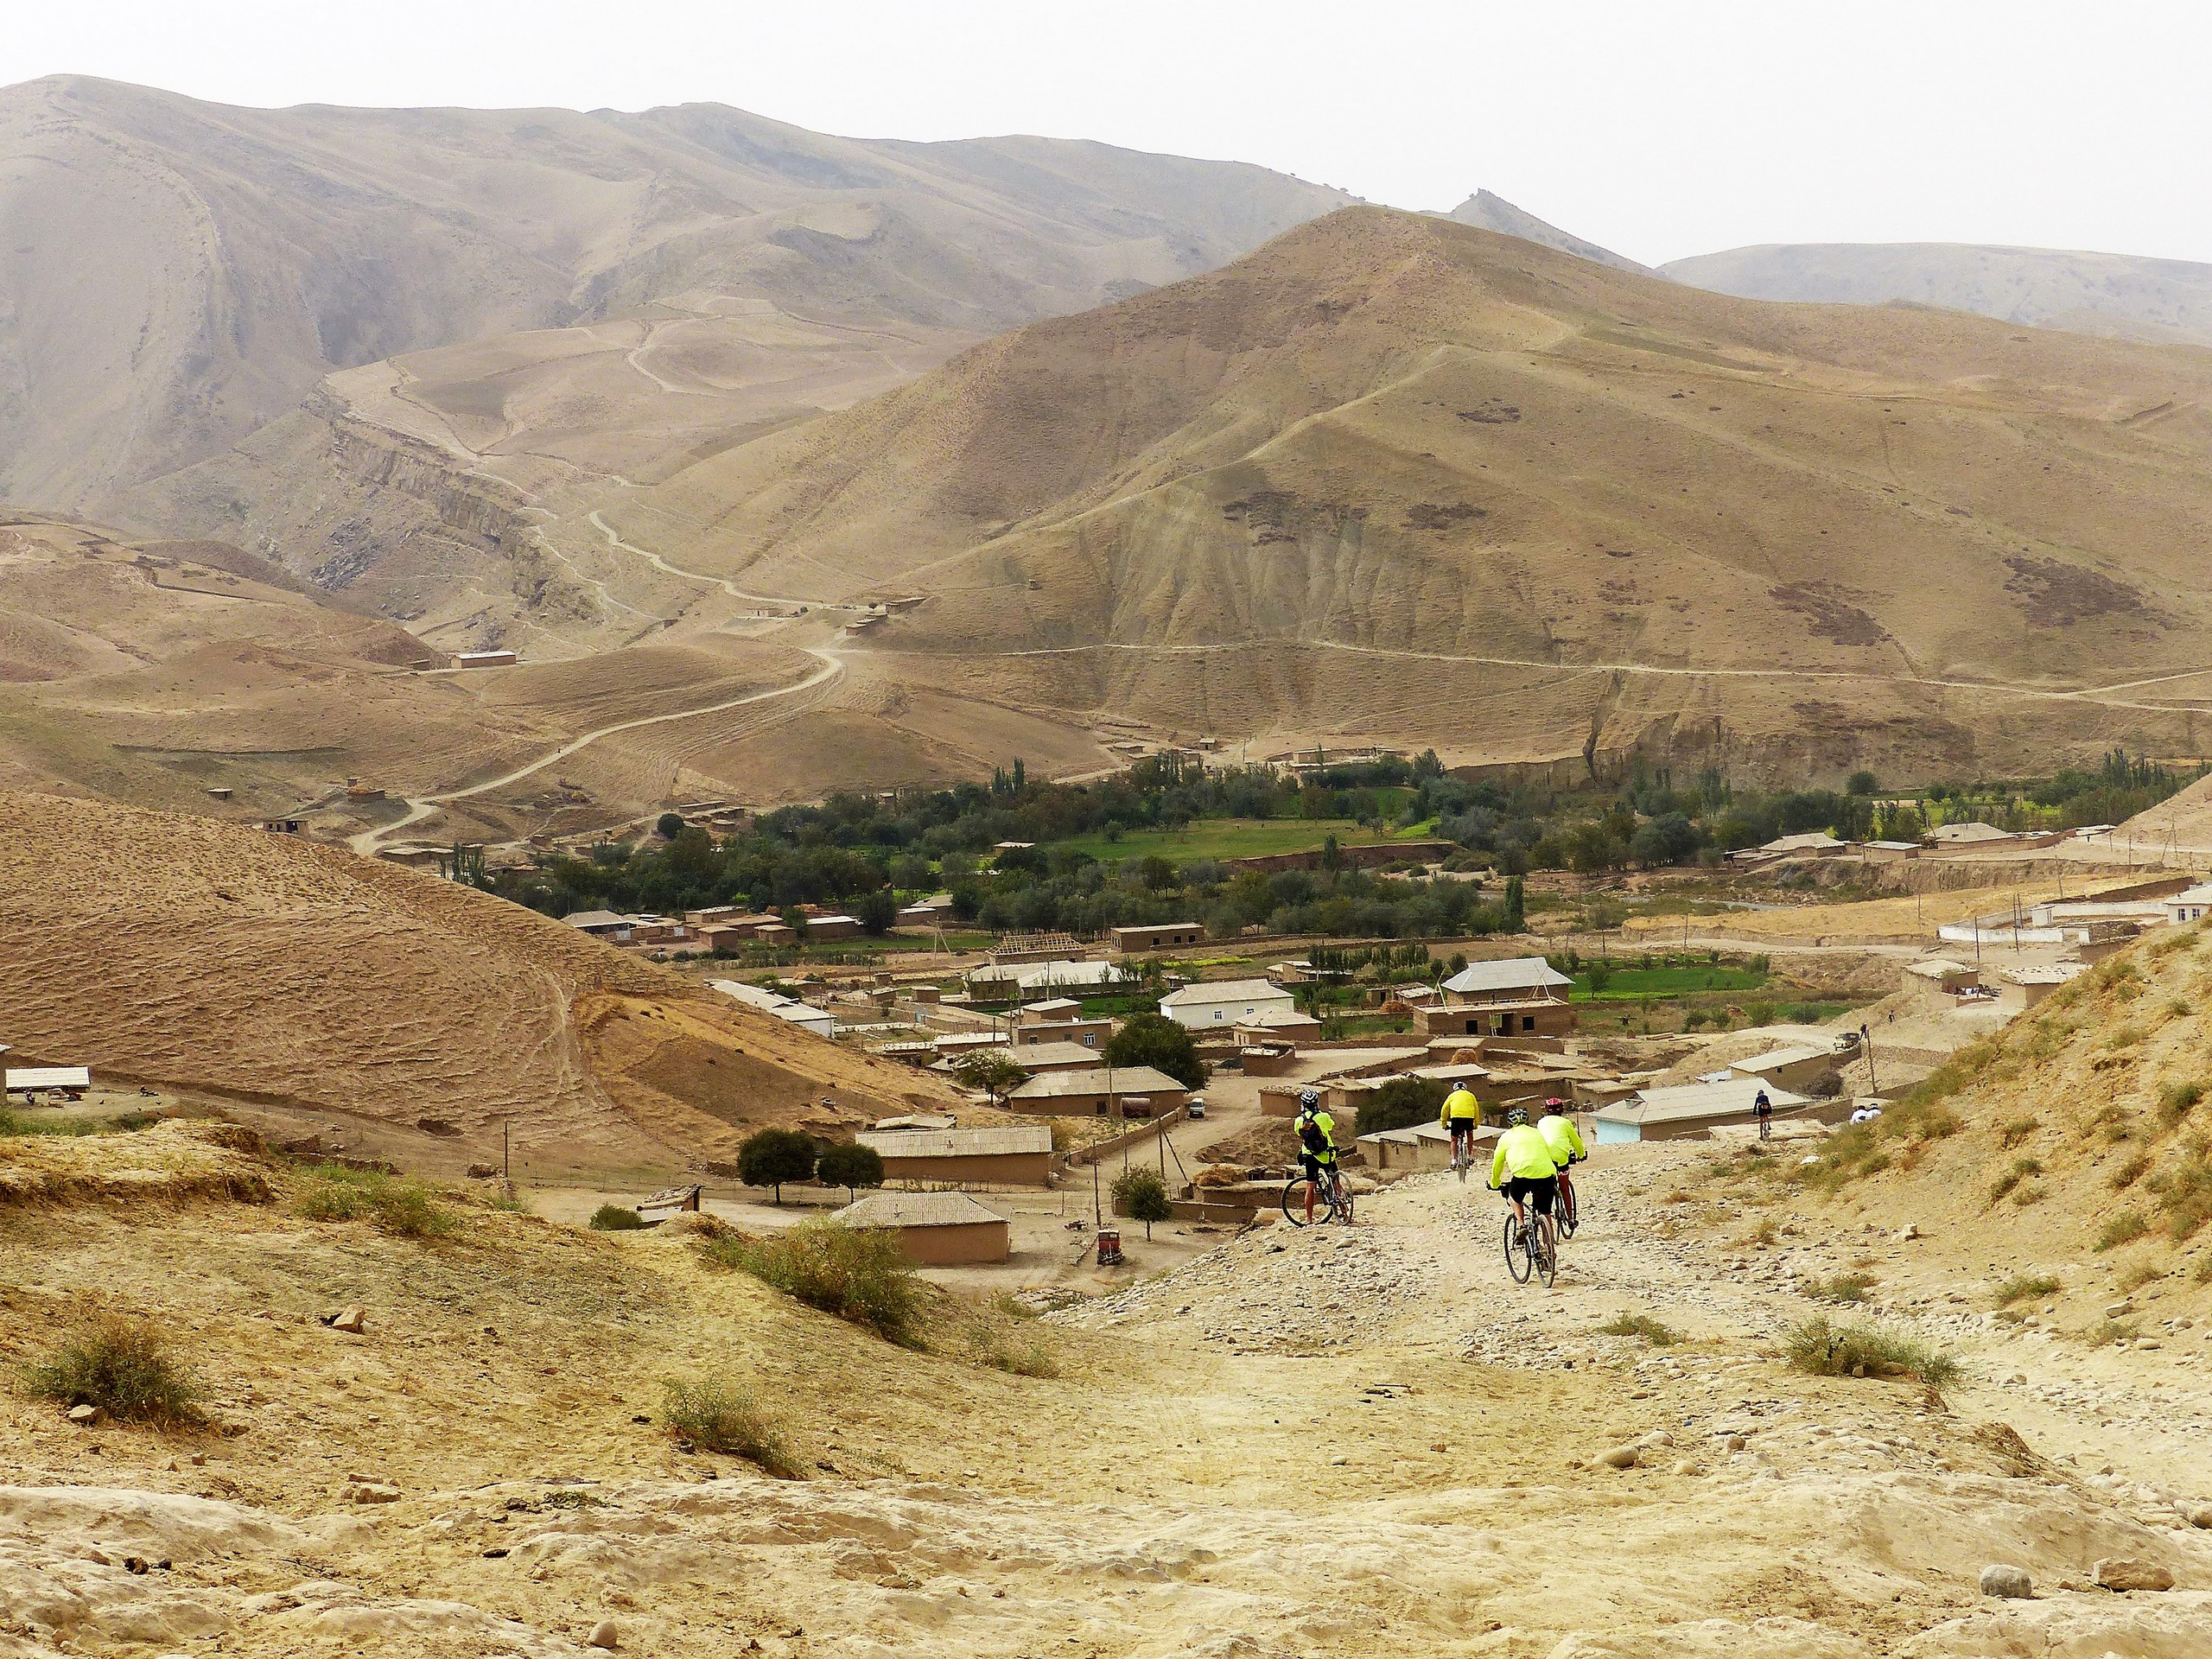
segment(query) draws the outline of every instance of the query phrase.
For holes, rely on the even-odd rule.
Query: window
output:
[[[1217,1007],[1213,1012],[1213,1019],[1219,1020],[1224,1017],[1224,1011]]]
[[[1531,1014],[1522,1015],[1522,1032],[1534,1032],[1536,1028],[1537,1022],[1535,1015]]]

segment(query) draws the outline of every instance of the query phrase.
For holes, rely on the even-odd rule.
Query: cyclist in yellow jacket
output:
[[[1465,1163],[1471,1162],[1473,1130],[1479,1125],[1480,1111],[1477,1099],[1463,1084],[1454,1089],[1445,1100],[1440,1111],[1440,1125],[1450,1132],[1452,1165],[1464,1177]]]
[[[1526,1109],[1516,1107],[1507,1113],[1507,1127],[1498,1142],[1488,1185],[1492,1191],[1501,1190],[1512,1205],[1518,1223],[1524,1228],[1528,1225],[1527,1208],[1532,1204],[1539,1215],[1547,1218],[1552,1215],[1556,1197],[1558,1169],[1542,1133],[1530,1124]]]
[[[1333,1176],[1338,1159],[1338,1150],[1334,1141],[1335,1119],[1323,1108],[1319,1092],[1306,1089],[1299,1096],[1300,1111],[1294,1126],[1300,1142],[1300,1156],[1307,1180],[1305,1207],[1306,1224],[1312,1224],[1315,1205],[1315,1195],[1326,1171]]]
[[[1566,1115],[1564,1102],[1556,1096],[1545,1100],[1543,1113],[1536,1126],[1544,1139],[1557,1167],[1560,1194],[1564,1202],[1572,1200],[1571,1165],[1588,1158],[1587,1147],[1571,1118]]]

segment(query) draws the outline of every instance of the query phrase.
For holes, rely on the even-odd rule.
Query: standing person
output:
[[[1315,1193],[1324,1178],[1324,1170],[1332,1171],[1338,1160],[1338,1150],[1333,1139],[1334,1123],[1332,1116],[1323,1109],[1319,1093],[1309,1089],[1300,1095],[1300,1113],[1294,1125],[1300,1144],[1300,1160],[1308,1183],[1306,1198],[1306,1221],[1309,1226],[1313,1220]]]
[[[1537,1125],[1558,1169],[1558,1180],[1561,1201],[1571,1203],[1573,1196],[1570,1166],[1587,1159],[1587,1147],[1571,1118],[1566,1115],[1564,1101],[1556,1096],[1545,1100],[1542,1116]]]
[[[1764,1088],[1761,1086],[1755,1097],[1753,1108],[1757,1121],[1758,1139],[1763,1141],[1770,1139],[1770,1128],[1773,1109],[1770,1096]]]
[[[1528,1209],[1531,1205],[1548,1226],[1556,1198],[1558,1169],[1542,1134],[1530,1124],[1526,1109],[1516,1107],[1508,1111],[1506,1129],[1498,1141],[1489,1182],[1490,1190],[1503,1191],[1522,1229],[1529,1225]]]
[[[1473,1132],[1479,1123],[1480,1108],[1476,1097],[1461,1083],[1447,1096],[1440,1108],[1440,1124],[1450,1132],[1452,1165],[1464,1181],[1466,1166],[1471,1162]]]

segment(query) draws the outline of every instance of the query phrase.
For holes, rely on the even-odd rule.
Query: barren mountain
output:
[[[0,250],[0,499],[73,508],[215,454],[296,407],[326,373],[445,345],[639,316],[690,323],[651,342],[679,385],[728,377],[733,357],[774,355],[784,345],[768,318],[791,313],[791,395],[810,409],[808,362],[851,345],[926,361],[1014,323],[1086,306],[1212,266],[1345,198],[1259,168],[1136,154],[1094,144],[1012,137],[926,145],[826,137],[715,105],[618,111],[231,108],[85,77],[57,77],[0,90],[0,222],[36,229]],[[511,346],[544,379],[598,336]],[[463,399],[481,413],[496,391]]]
[[[1662,274],[1688,284],[1727,294],[1767,300],[1872,304],[1905,302],[1969,312],[2015,322],[2145,340],[2212,344],[2212,265],[2109,253],[1948,244],[1758,245],[1674,261],[1662,267]]]
[[[1717,296],[1436,219],[1360,207],[1300,228],[1219,273],[993,340],[906,389],[702,459],[658,484],[608,496],[602,516],[626,542],[757,591],[817,601],[921,594],[865,642],[906,680],[1089,720],[1106,710],[1185,734],[1373,735],[1488,761],[1625,752],[1827,775],[1867,761],[1904,772],[2037,764],[2054,753],[2126,741],[2196,753],[2192,683],[2212,616],[2200,582],[2212,480],[2202,462],[2212,359],[1910,308],[1777,306]]]
[[[1448,216],[1453,221],[1519,238],[1623,270],[1649,274],[1649,268],[1548,223],[1486,189],[1481,189],[1452,211]]]

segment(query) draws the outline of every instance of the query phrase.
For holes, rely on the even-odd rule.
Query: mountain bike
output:
[[[1554,1219],[1560,1239],[1573,1239],[1579,1225],[1579,1207],[1573,1186],[1562,1174],[1554,1210]]]
[[[1504,1220],[1503,1249],[1509,1271],[1516,1282],[1526,1284],[1533,1275],[1539,1277],[1547,1289],[1554,1284],[1557,1268],[1555,1238],[1548,1219],[1531,1210],[1531,1224],[1524,1228],[1510,1210]]]
[[[1466,1181],[1468,1169],[1473,1161],[1472,1135],[1454,1135],[1452,1142],[1452,1166],[1459,1181],[1463,1184]]]
[[[1325,1166],[1318,1181],[1301,1177],[1286,1184],[1281,1204],[1285,1218],[1294,1227],[1305,1227],[1306,1193],[1310,1188],[1313,1195],[1314,1224],[1325,1224],[1332,1221],[1351,1226],[1354,1217],[1353,1197],[1338,1166]]]

